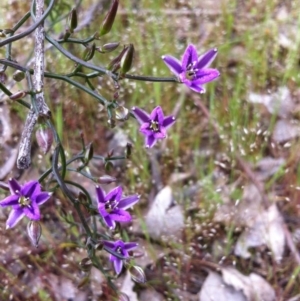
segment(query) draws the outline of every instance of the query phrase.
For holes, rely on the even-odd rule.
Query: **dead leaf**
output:
[[[211,271],[209,271],[209,274],[204,283],[201,290],[200,295],[200,301],[228,301],[226,300],[235,301],[274,301],[276,296],[274,290],[268,282],[258,274],[252,273],[248,276],[243,275],[239,271],[232,267],[225,267],[221,269],[221,274]]]
[[[278,158],[266,157],[262,159],[256,164],[256,169],[255,173],[259,181],[262,181],[267,179],[276,173],[285,163],[285,159],[283,158]]]
[[[299,124],[294,121],[284,120],[278,120],[275,125],[272,136],[272,138],[275,142],[279,143],[283,143],[293,139],[299,136],[300,134],[300,128]]]
[[[150,209],[146,215],[145,220],[149,234],[152,238],[156,239],[160,239],[164,236],[169,237],[179,237],[179,235],[184,226],[184,216],[182,208],[178,205],[174,205],[173,200],[171,186],[166,186],[158,193],[153,202]]]
[[[234,250],[235,254],[244,258],[248,258],[252,255],[248,252],[248,248],[260,246],[265,245],[271,250],[274,256],[275,260],[279,262],[282,258],[284,250],[285,244],[285,236],[282,218],[277,208],[276,204],[272,204],[267,210],[263,211],[258,211],[253,226],[246,228],[239,238],[237,242]]]
[[[120,290],[121,292],[126,294],[128,297],[130,301],[139,301],[137,297],[137,293],[133,291],[133,288],[135,284],[131,278],[131,276],[129,272],[128,271],[123,282],[122,286]]]
[[[252,103],[257,103],[262,104],[265,106],[269,113],[273,114],[276,113],[279,117],[284,118],[285,118],[289,117],[292,112],[294,108],[294,104],[291,97],[291,94],[288,88],[284,86],[285,87],[279,87],[277,91],[271,94],[258,94],[251,92],[250,93],[248,97],[248,101]]]

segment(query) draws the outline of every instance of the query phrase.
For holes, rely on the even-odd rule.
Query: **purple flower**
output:
[[[154,146],[157,140],[166,138],[166,131],[175,121],[175,116],[170,116],[164,117],[163,111],[160,106],[156,106],[158,107],[154,108],[150,115],[141,109],[137,107],[133,107],[132,112],[137,119],[140,124],[141,124],[140,131],[145,137],[145,145],[148,149]]]
[[[40,215],[39,206],[46,202],[50,197],[52,195],[48,192],[41,191],[41,187],[38,181],[31,181],[22,186],[14,179],[10,179],[8,182],[9,190],[10,188],[11,195],[0,201],[0,206],[5,207],[12,206],[12,210],[9,215],[6,225],[7,228],[11,228],[15,226],[25,215],[31,220],[40,220]]]
[[[126,222],[131,221],[132,217],[126,210],[138,202],[140,197],[137,195],[133,195],[126,197],[122,198],[122,187],[118,186],[105,195],[105,193],[102,188],[98,186],[96,189],[98,205],[98,209],[100,214],[103,218],[104,221],[109,228],[114,229],[116,225],[115,221],[116,222]]]
[[[134,242],[124,242],[121,240],[119,240],[115,242],[111,241],[103,241],[104,245],[104,246],[108,252],[112,251],[118,253],[123,257],[125,258],[129,258],[130,257],[128,253],[128,251],[132,250],[137,247],[138,244]],[[123,264],[123,260],[125,259],[121,259],[111,254],[110,257],[110,261],[113,262],[116,273],[119,274],[122,270]]]
[[[217,78],[220,74],[218,70],[214,69],[207,68],[215,58],[217,54],[217,49],[215,48],[208,51],[202,55],[203,56],[198,57],[196,49],[194,45],[190,44],[186,49],[183,55],[181,62],[177,59],[172,56],[166,55],[162,57],[165,63],[171,71],[177,76],[179,80],[191,89],[195,91],[201,93],[206,92],[202,85],[212,81]]]

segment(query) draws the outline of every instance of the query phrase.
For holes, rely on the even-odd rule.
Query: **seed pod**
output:
[[[37,221],[30,221],[27,225],[27,233],[29,237],[30,240],[35,247],[38,247],[38,243],[41,236],[42,230],[40,223]]]
[[[28,94],[26,91],[20,91],[15,93],[11,95],[10,95],[9,99],[10,97],[10,99],[15,101],[16,100],[22,99],[24,97]]]
[[[53,142],[53,133],[51,129],[45,125],[40,125],[39,129],[36,132],[36,136],[37,142],[40,148],[45,155],[50,149]]]
[[[133,62],[134,48],[133,44],[129,44],[122,58],[120,63],[121,71],[122,74],[126,74],[131,68],[132,62]]]
[[[5,83],[7,79],[7,74],[6,76],[5,72],[0,72],[0,81],[1,83]]]
[[[118,0],[114,0],[114,1],[107,14],[104,20],[101,25],[99,35],[102,36],[108,33],[111,29],[113,25],[118,8],[119,1]]]
[[[13,75],[13,79],[18,82],[22,81],[25,77],[25,73],[22,71],[18,70],[16,71],[15,71]]]

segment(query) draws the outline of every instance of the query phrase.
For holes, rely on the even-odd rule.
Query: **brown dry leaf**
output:
[[[291,121],[287,120],[278,120],[275,125],[272,136],[272,138],[275,142],[279,143],[283,143],[293,139],[299,136],[300,134],[300,125],[294,120]]]
[[[263,278],[257,274],[251,273],[248,277],[242,274],[233,267],[226,267],[221,269],[221,275],[215,272],[209,271],[209,275],[206,279],[202,287],[200,294],[200,301],[228,301],[226,300],[235,301],[274,301],[276,296],[275,297],[275,292],[268,282]]]
[[[277,208],[276,204],[272,204],[267,210],[262,211],[258,211],[256,216],[255,223],[250,227],[246,228],[239,238],[236,245],[234,250],[235,254],[244,258],[248,258],[252,255],[248,252],[248,248],[260,246],[265,244],[271,250],[274,257],[277,262],[281,261],[283,255],[285,244],[285,235],[282,217],[281,216]]]
[[[135,284],[133,280],[132,281],[131,276],[129,272],[128,271],[124,279],[122,286],[120,290],[121,292],[126,294],[129,298],[130,301],[139,301],[137,297],[137,293],[133,291],[133,288]]]
[[[181,230],[184,228],[184,214],[181,206],[173,204],[172,190],[170,186],[166,186],[161,190],[159,191],[154,200],[149,211],[148,212],[145,217],[145,221],[147,226],[148,232],[151,237],[155,239],[161,239],[162,236],[169,237],[180,237]]]
[[[274,113],[278,114],[278,116],[282,118],[286,118],[289,117],[292,112],[294,108],[294,104],[292,98],[291,99],[291,94],[288,88],[284,86],[285,87],[279,87],[277,91],[271,94],[258,94],[251,92],[250,93],[248,97],[248,101],[252,103],[256,103],[261,104],[265,106],[269,113],[274,114]]]
[[[285,163],[285,159],[283,158],[278,158],[266,157],[262,159],[256,164],[256,169],[255,173],[259,181],[262,181],[267,179],[276,173]]]

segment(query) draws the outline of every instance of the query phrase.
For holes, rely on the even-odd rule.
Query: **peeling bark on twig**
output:
[[[17,167],[20,169],[26,169],[30,167],[31,161],[31,138],[35,123],[36,123],[39,116],[50,117],[50,111],[45,101],[43,90],[44,84],[44,40],[45,36],[44,31],[44,22],[42,22],[37,28],[35,32],[35,37],[34,74],[33,87],[36,92],[40,92],[35,95],[35,100],[37,111],[32,107],[27,116],[24,129],[22,134],[19,148],[19,152],[17,162]],[[36,0],[36,17],[37,21],[43,14],[44,10],[44,0]]]

